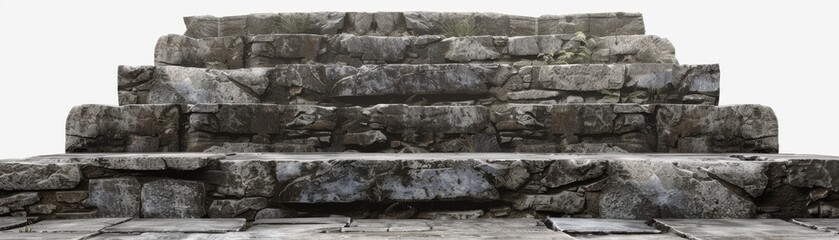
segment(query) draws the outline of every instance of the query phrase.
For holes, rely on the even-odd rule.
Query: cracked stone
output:
[[[204,203],[206,192],[204,182],[181,180],[162,179],[143,184],[141,192],[142,210],[143,217],[150,218],[199,218],[205,215]]]

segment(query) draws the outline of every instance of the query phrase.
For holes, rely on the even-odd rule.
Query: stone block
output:
[[[134,177],[120,177],[114,178],[93,179],[89,180],[89,197],[85,201],[85,205],[98,208],[98,217],[139,217],[141,212],[141,183]]]
[[[146,218],[198,218],[202,217],[206,214],[204,205],[206,193],[204,182],[182,180],[162,179],[143,184],[141,192],[142,212],[142,216]]]
[[[172,34],[160,36],[155,47],[154,54],[155,65],[164,66],[170,65],[207,68],[232,69],[245,67],[244,62],[245,45],[240,37],[194,38]]]

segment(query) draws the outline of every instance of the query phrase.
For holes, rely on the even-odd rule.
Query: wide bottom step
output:
[[[838,239],[839,219],[795,219],[788,221],[777,219],[657,219],[653,221],[572,218],[444,220],[434,220],[354,219],[336,216],[323,218],[302,218],[266,219],[247,224],[244,219],[229,218],[223,219],[146,219],[108,218],[65,220],[47,220],[33,223],[24,218],[0,218],[0,239],[203,239],[390,239],[399,238],[422,239],[624,239],[652,240],[675,239]],[[2,224],[19,222],[18,228],[9,228]]]
[[[148,154],[67,154],[40,156],[27,159],[0,160],[0,216],[35,216],[45,219],[108,217],[173,218],[244,218],[250,220],[296,217],[316,217],[343,215],[358,218],[398,218],[447,219],[577,217],[650,220],[654,218],[782,218],[839,217],[839,181],[839,157],[810,155],[766,154],[521,154],[499,153],[421,154],[370,154],[348,153],[308,154],[270,154],[242,153],[229,155],[182,153],[171,154],[152,153]]]

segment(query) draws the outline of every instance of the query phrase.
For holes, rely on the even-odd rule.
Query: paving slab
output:
[[[609,234],[605,235],[591,234],[585,234],[583,235],[571,235],[576,239],[599,240],[684,240],[684,238],[677,236],[673,234]]]
[[[57,233],[66,232],[98,232],[104,228],[128,221],[131,218],[91,218],[89,219],[76,219],[54,220],[46,220],[38,222],[28,226],[15,228],[7,231],[14,232],[19,232],[23,231],[48,233],[51,232]]]
[[[26,224],[28,220],[26,217],[0,217],[0,230],[3,230],[17,227]]]
[[[133,234],[123,233],[105,233],[86,239],[89,240],[200,240],[208,240],[223,239],[227,240],[238,239],[247,239],[245,238],[233,238],[222,233],[211,234],[205,233],[137,233]]]
[[[837,239],[836,235],[804,227],[778,219],[656,219],[655,222],[659,229],[667,229],[673,231],[676,235],[691,239],[707,239],[720,240],[759,239],[765,240],[796,239],[806,240],[823,239]]]
[[[136,219],[120,224],[103,229],[102,232],[113,233],[128,233],[151,232],[172,232],[195,233],[215,233],[241,231],[246,223],[246,219],[236,218],[202,219],[165,219],[147,218],[145,219]]]
[[[349,224],[352,220],[348,217],[339,217],[322,217],[300,218],[285,218],[267,219],[263,219],[257,220],[253,222],[254,225],[265,224],[345,224]]]
[[[83,232],[61,233],[30,233],[8,232],[0,233],[0,240],[65,240],[77,240],[86,239],[98,233],[94,232]]]
[[[799,218],[790,220],[794,223],[811,228],[823,231],[835,233],[839,234],[839,219],[821,218]]]
[[[654,234],[661,233],[661,231],[647,225],[644,220],[601,219],[576,218],[548,218],[549,227],[555,230],[570,233],[577,233],[584,234],[588,233],[595,234]]]
[[[410,232],[431,231],[432,229],[430,225],[426,221],[420,220],[401,220],[379,219],[358,219],[360,220],[355,220],[348,226],[342,228],[340,232]]]

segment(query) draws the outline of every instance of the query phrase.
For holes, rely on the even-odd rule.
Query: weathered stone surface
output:
[[[217,17],[206,15],[203,16],[188,16],[183,18],[187,29],[184,35],[192,37],[200,38],[209,37],[219,37],[219,21]]]
[[[571,184],[603,177],[606,173],[608,161],[587,159],[582,160],[576,160],[558,161],[554,162],[547,168],[547,172],[541,180],[540,182],[544,187],[553,188],[562,187]]]
[[[778,126],[776,117],[771,108],[758,105],[741,105],[717,107],[676,105],[662,105],[658,107],[656,116],[658,135],[658,152],[735,152],[739,151],[752,152],[778,152],[777,138],[778,134]]]
[[[141,186],[139,181],[134,177],[120,177],[116,178],[93,179],[89,180],[89,196],[85,202],[85,205],[97,208],[99,217],[140,217],[141,207]]]
[[[326,162],[319,162],[307,164],[309,174],[296,177],[279,193],[278,197],[281,202],[315,203],[330,202],[341,202],[374,201],[375,199],[370,190],[379,176],[390,174],[397,164],[393,162],[381,163],[367,161],[349,162],[338,162],[334,164]],[[277,162],[278,166],[289,164],[285,162]],[[321,173],[314,175],[310,172]]]
[[[655,224],[663,228],[674,232],[680,236],[691,239],[835,239],[836,235],[831,233],[823,232],[795,225],[795,224],[778,219],[656,219]]]
[[[190,110],[190,126],[187,136],[186,151],[235,152],[273,151],[278,152],[299,152],[314,151],[315,147],[329,142],[330,131],[334,130],[336,123],[335,108],[305,105],[264,105],[254,104],[246,105],[209,104],[193,106]],[[249,136],[237,142],[227,137],[231,135]]]
[[[244,44],[241,38],[235,37],[229,37],[198,39],[173,34],[169,34],[159,38],[155,48],[154,64],[162,66],[169,65],[229,69],[240,68],[245,67],[244,62]]]
[[[568,233],[597,234],[654,234],[661,233],[661,231],[647,225],[644,220],[630,220],[608,219],[565,218],[559,218],[549,217],[548,219],[550,228]]]
[[[306,152],[329,151],[334,152],[350,150],[372,152],[404,151],[409,152],[488,152],[510,151],[525,152],[566,152],[587,153],[610,152],[777,152],[777,122],[771,109],[757,105],[717,106],[665,104],[648,105],[624,104],[498,104],[488,107],[477,105],[454,105],[414,106],[402,104],[380,104],[369,107],[327,107],[306,105],[232,104],[200,104],[192,106],[177,118],[189,120],[189,124],[171,132],[183,133],[186,138],[183,151],[227,153],[236,152]],[[138,170],[179,169],[165,158],[151,158],[139,165],[120,162],[123,156],[111,155],[92,159],[102,167],[111,169]],[[196,165],[182,170],[200,168],[205,160],[196,158]],[[129,109],[117,108],[118,114],[129,114]],[[123,135],[110,133],[103,138],[118,138]],[[118,125],[106,119],[104,125]],[[689,119],[710,119],[695,122]],[[364,141],[363,136],[374,136]],[[94,145],[96,149],[108,148]]]
[[[283,34],[279,35],[260,35],[246,38],[246,46],[243,52],[247,54],[244,64],[248,67],[272,67],[279,64],[300,63],[305,63],[317,60],[318,56],[326,45],[326,37],[320,35],[300,34]],[[180,65],[183,66],[194,66],[192,65]]]
[[[413,169],[408,169],[404,176],[387,175],[379,180],[374,191],[381,193],[380,200],[407,201],[426,201],[430,200],[441,201],[472,200],[470,201],[489,201],[498,199],[499,195],[497,191],[479,172],[472,168],[467,168],[467,166],[454,166],[449,168]]]
[[[233,232],[242,230],[246,222],[246,219],[231,218],[226,219],[136,219],[120,224],[103,229],[102,232],[109,233],[125,233],[148,232],[169,232],[192,233],[214,233]]]
[[[265,208],[260,210],[256,213],[255,218],[253,219],[257,221],[265,219],[289,218],[290,218],[298,216],[297,212],[282,209],[272,208]]]
[[[512,204],[513,208],[520,210],[530,209],[538,211],[543,211],[564,214],[573,214],[578,213],[584,210],[585,199],[583,195],[584,194],[566,191],[564,191],[554,194],[520,195]]]
[[[839,234],[839,220],[835,219],[813,218],[799,218],[797,219],[792,219],[791,222],[810,228],[815,229],[822,231],[830,232]]]
[[[94,218],[90,219],[55,220],[46,220],[35,223],[28,226],[10,230],[16,232],[21,232],[26,231],[39,233],[44,232],[96,232],[104,228],[108,227],[128,221],[131,218]],[[28,230],[24,230],[25,227]]]
[[[233,218],[249,210],[259,210],[265,208],[268,204],[268,199],[261,197],[249,197],[236,200],[230,199],[214,200],[207,211],[210,218]],[[262,217],[265,217],[267,213],[264,213]]]
[[[600,134],[613,132],[615,119],[617,118],[617,114],[613,110],[612,105],[602,104],[594,105],[558,105],[553,107],[551,131],[554,133],[559,133],[568,135],[575,134]]]
[[[511,63],[519,65],[542,65],[553,61],[545,60],[545,56],[558,57],[563,49],[582,46],[592,52],[592,57],[584,59],[582,63],[677,63],[672,44],[666,39],[650,35],[624,35],[604,37],[590,37],[584,42],[574,34],[561,34],[514,37],[482,35],[450,37],[438,35],[404,36],[359,36],[347,34],[336,35],[288,34],[269,34],[244,37],[228,37],[199,39],[177,35],[167,35],[160,38],[155,53],[156,65],[163,66],[171,65],[217,69],[230,69],[264,67],[273,67],[285,64],[304,64],[315,63],[360,66],[364,64],[432,64],[478,62]],[[132,88],[149,87],[140,84],[143,75],[137,75]],[[143,96],[126,94],[126,98]]]
[[[494,69],[477,65],[445,64],[447,65],[400,65],[366,66],[359,67],[357,74],[340,79],[333,88],[333,96],[345,97],[354,96],[414,95],[441,94],[485,94],[487,90],[487,82],[495,76]]]
[[[442,41],[447,45],[447,51],[444,56],[448,60],[456,62],[462,62],[483,61],[497,59],[502,55],[495,49],[493,38],[489,36],[480,36],[476,37],[448,38]]]
[[[623,85],[623,77],[625,70],[622,65],[587,65],[581,66],[559,65],[544,67],[540,67],[538,82],[547,89],[553,89],[571,91],[597,91],[607,89],[620,89]]]
[[[568,36],[554,35],[540,35],[538,36],[530,36],[510,37],[508,40],[507,49],[509,54],[515,56],[530,56],[542,54],[557,54],[562,48],[563,42],[567,40]]]
[[[370,122],[383,125],[388,132],[398,133],[409,132],[460,133],[475,133],[480,132],[485,128],[490,126],[487,109],[482,107],[472,106],[440,106],[420,107],[401,105],[378,105],[364,110],[370,112]]]
[[[88,198],[90,192],[86,191],[60,191],[55,193],[55,195],[56,201],[64,203],[79,203],[83,201]]]
[[[594,38],[595,45],[592,52],[592,61],[603,63],[626,63],[633,62],[656,63],[678,63],[675,57],[675,49],[668,39],[650,35],[626,35],[624,36],[613,36]]]
[[[408,38],[382,37],[370,36],[360,36],[356,37],[352,36],[345,36],[340,40],[341,50],[346,52],[351,55],[361,55],[361,59],[376,62],[382,62],[391,63],[401,61],[405,56],[406,50],[412,40]]]
[[[24,217],[0,217],[0,230],[4,230],[16,227],[22,225],[26,224],[28,221],[28,219]]]
[[[179,137],[179,127],[180,107],[176,105],[136,105],[116,107],[101,105],[81,105],[73,108],[68,115],[66,126],[66,136],[65,151],[70,152],[165,152],[178,151]]]
[[[150,68],[122,66],[120,79],[141,78],[127,69],[144,69],[154,73],[138,86],[130,81],[120,81],[121,104],[208,103],[266,103],[303,105],[354,106],[381,103],[410,103],[416,105],[452,104],[456,101],[471,101],[485,104],[492,102],[527,103],[675,103],[716,105],[719,97],[719,67],[715,65],[650,64],[547,65],[515,67],[505,64],[399,64],[354,66],[285,64],[273,67],[223,70],[167,66]]]
[[[0,239],[5,240],[79,240],[88,239],[93,236],[97,234],[96,232],[82,232],[60,233],[31,233],[11,232],[0,234]]]
[[[641,13],[607,13],[575,14],[558,16],[554,15],[546,15],[538,18],[530,17],[491,13],[385,12],[367,13],[363,12],[339,13],[313,13],[254,14],[228,17],[196,16],[184,18],[187,28],[186,35],[197,37],[209,37],[239,35],[251,35],[271,33],[317,33],[332,34],[339,32],[373,35],[397,35],[410,34],[417,35],[445,33],[453,22],[460,23],[473,28],[476,35],[514,36],[542,34],[574,33],[580,31],[597,36],[628,34],[644,34],[644,26]]]
[[[274,163],[266,161],[239,161],[221,160],[220,167],[225,174],[223,181],[216,191],[222,194],[241,197],[254,196],[272,197],[274,194],[274,189],[277,179],[274,175]]]
[[[75,187],[80,183],[81,173],[77,166],[70,164],[34,164],[11,162],[0,162],[0,190],[14,190],[18,191],[25,190],[43,190],[66,189],[71,189]]]
[[[447,211],[429,212],[425,212],[419,213],[418,218],[424,219],[441,220],[458,220],[477,219],[484,214],[484,210],[469,210],[465,211]]]
[[[26,208],[28,214],[34,214],[47,215],[52,213],[58,208],[56,205],[50,204],[35,204],[37,205],[33,205]]]
[[[438,212],[467,210],[481,212],[480,217],[523,217],[549,214],[584,217],[631,219],[646,219],[662,217],[698,218],[806,217],[830,217],[836,214],[833,179],[836,157],[808,155],[758,154],[634,154],[572,154],[452,153],[382,154],[367,153],[315,154],[276,154],[236,153],[200,169],[187,172],[176,171],[103,169],[96,160],[112,154],[74,154],[45,156],[21,160],[29,164],[74,164],[85,170],[89,195],[84,202],[86,208],[70,203],[84,198],[63,201],[66,190],[30,192],[4,191],[2,211],[15,216],[36,215],[46,218],[89,217],[113,215],[134,216],[139,212],[148,215],[150,199],[156,199],[156,206],[208,206],[211,217],[241,217],[252,219],[268,205],[268,199],[281,206],[265,212],[261,216],[317,216],[327,214],[352,214],[367,217],[416,217]],[[194,200],[205,194],[167,184],[152,188],[161,182],[189,182],[181,185],[201,185],[214,192],[211,200]],[[124,154],[135,161],[180,157],[176,154]],[[618,112],[635,112],[648,110],[625,107]],[[170,180],[173,175],[203,180]],[[430,204],[442,204],[440,209],[429,208]],[[139,177],[146,184],[140,191]],[[128,174],[138,177],[113,177]],[[148,193],[152,193],[160,198],[150,198]],[[186,153],[182,158],[195,158]],[[17,196],[31,196],[21,200]]]
[[[615,13],[597,13],[581,14],[559,15],[543,15],[538,18],[538,34],[551,34],[574,33],[580,31],[593,36],[626,35],[635,35],[644,34],[645,30],[642,15],[637,13],[613,12]]]
[[[682,166],[683,162],[666,162],[646,160],[640,161],[610,161],[609,166],[610,177],[605,180],[601,199],[599,200],[600,216],[606,218],[629,219],[647,219],[655,217],[674,218],[700,217],[705,218],[751,218],[755,216],[756,207],[750,197],[742,196],[728,189],[724,183],[713,178],[697,176],[691,168]],[[761,173],[751,171],[752,175]]]
[[[25,192],[23,193],[19,193],[4,197],[0,199],[0,206],[5,207],[11,209],[20,209],[23,207],[32,205],[40,201],[40,195],[36,192]]]
[[[347,133],[344,137],[343,143],[347,145],[351,145],[368,146],[376,144],[381,144],[385,142],[388,138],[380,131],[375,131],[371,130],[371,131],[362,132],[358,133]]]
[[[204,205],[206,192],[204,183],[195,181],[179,180],[162,179],[143,184],[141,193],[142,209],[143,217],[150,218],[199,218],[206,215]]]

